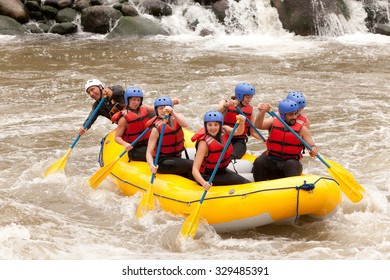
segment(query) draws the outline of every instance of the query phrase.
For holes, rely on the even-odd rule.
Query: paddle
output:
[[[326,160],[317,153],[317,158],[321,160],[322,163],[326,166],[329,173],[338,183],[342,192],[354,203],[359,202],[363,198],[363,194],[365,191],[363,187],[355,181],[354,176],[339,164],[330,160]],[[305,147],[311,151],[312,149],[290,126],[281,119],[281,117],[271,110],[267,111],[271,116],[276,117],[279,121],[283,123],[283,125],[299,139]]]
[[[265,138],[255,126],[251,121],[242,111],[238,106],[235,106],[236,110],[242,115],[245,116],[246,120],[250,125],[263,140],[265,143],[266,141],[266,139]]]
[[[149,210],[153,210],[155,205],[153,193],[152,188],[153,190],[153,185],[156,173],[152,173],[152,174],[149,187],[145,192],[142,197],[139,205],[137,211],[136,215],[138,218],[142,217],[144,213],[145,213]],[[160,135],[159,138],[158,147],[156,153],[156,155],[154,161],[154,166],[157,166],[163,139],[165,128],[169,114],[167,112],[164,117]]]
[[[102,181],[108,176],[115,165],[126,152],[126,148],[117,158],[102,167],[90,177],[89,182],[90,186],[95,189],[95,188],[99,186]],[[133,146],[148,132],[150,128],[146,128],[131,144]]]
[[[186,238],[190,238],[188,237],[194,238],[195,235],[198,227],[200,216],[200,209],[203,202],[207,193],[207,190],[205,190],[199,202],[199,203],[195,209],[186,220],[182,226],[180,236]],[[237,128],[239,124],[239,119],[237,119],[237,121],[233,128],[232,132],[231,132],[218,160],[210,178],[208,182],[210,184],[211,184],[215,176],[221,162],[230,143],[235,131]]]
[[[66,161],[70,153],[75,146],[79,140],[81,136],[79,133],[78,135],[74,141],[70,148],[65,155],[52,165],[46,172],[44,176],[46,177],[47,175],[55,173],[59,171],[59,170],[64,171],[65,165],[66,165]],[[103,97],[83,127],[85,129],[87,128],[103,103],[105,99],[105,97]]]

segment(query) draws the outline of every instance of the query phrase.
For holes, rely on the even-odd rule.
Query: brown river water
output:
[[[47,35],[18,38],[6,36],[0,37],[0,157],[0,260],[102,259],[233,259],[270,260],[390,260],[390,220],[389,216],[390,182],[390,127],[389,83],[390,77],[389,38],[378,35],[360,34],[330,38],[320,37],[301,38],[286,34],[281,36],[227,36],[222,38],[160,37],[111,41],[98,37],[81,37],[65,38]],[[186,117],[193,131],[202,125],[203,113],[213,108],[221,98],[229,98],[233,93],[235,84],[241,81],[252,82],[257,92],[251,105],[269,101],[274,106],[292,90],[302,91],[306,95],[308,105],[305,110],[312,123],[311,132],[323,156],[339,163],[354,175],[355,179],[367,190],[364,199],[356,205],[344,197],[339,212],[325,221],[299,220],[297,224],[270,225],[242,232],[218,234],[209,226],[200,226],[200,236],[182,249],[175,241],[184,218],[168,214],[158,209],[141,220],[134,216],[141,197],[125,197],[109,180],[104,181],[96,190],[89,188],[88,179],[99,167],[97,161],[101,138],[116,126],[101,117],[86,135],[82,137],[68,158],[65,174],[58,173],[45,178],[43,173],[68,150],[91,107],[92,101],[83,91],[85,81],[94,76],[109,85],[119,84],[125,87],[135,84],[145,90],[145,102],[150,104],[161,94],[179,98],[182,102],[175,109]],[[327,174],[326,167],[317,159],[304,157],[304,173]],[[257,155],[264,150],[264,144],[252,138],[249,143],[249,152]]]

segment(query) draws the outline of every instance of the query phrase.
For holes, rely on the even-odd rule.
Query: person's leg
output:
[[[283,177],[287,177],[298,176],[302,174],[303,169],[302,164],[299,160],[294,159],[290,159],[285,161],[282,170]]]
[[[245,139],[237,138],[233,138],[232,141],[233,148],[232,157],[237,159],[241,159],[245,154],[247,150],[246,141]]]
[[[147,145],[143,145],[141,146],[135,147],[130,151],[128,153],[130,162],[131,160],[138,161],[145,161],[146,163],[146,155]]]
[[[158,173],[165,174],[174,174],[182,176],[188,178],[192,180],[194,179],[192,175],[192,169],[193,161],[188,159],[184,159],[179,157],[165,157],[160,160],[159,161],[158,166],[159,164]]]

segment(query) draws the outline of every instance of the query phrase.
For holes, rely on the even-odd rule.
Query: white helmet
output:
[[[88,94],[88,90],[87,92],[88,88],[90,88],[92,86],[100,86],[104,87],[104,85],[100,80],[96,79],[91,79],[87,81],[85,85],[85,90]]]

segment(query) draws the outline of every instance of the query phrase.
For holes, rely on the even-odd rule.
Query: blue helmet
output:
[[[222,127],[223,124],[223,121],[224,119],[222,114],[218,111],[213,110],[205,113],[204,118],[204,123],[209,122],[220,122]]]
[[[140,97],[141,101],[140,106],[142,105],[143,97],[143,92],[140,88],[136,87],[128,87],[125,91],[124,97],[126,106],[126,108],[129,104],[129,98],[134,97]]]
[[[303,109],[306,105],[306,99],[304,95],[301,92],[295,91],[288,93],[287,99],[289,99],[296,102],[298,104],[299,108],[299,109]]]
[[[240,102],[242,102],[244,95],[255,95],[255,89],[251,84],[243,82],[241,82],[237,84],[235,88],[235,98]]]
[[[298,104],[294,101],[289,99],[285,99],[280,102],[278,106],[278,110],[282,119],[285,120],[286,120],[286,118],[285,114],[287,113],[294,112],[299,110],[299,108]]]
[[[169,106],[173,107],[173,105],[172,101],[169,97],[163,96],[159,96],[161,97],[156,98],[154,104],[154,109],[155,107],[156,116],[157,114],[158,116],[157,107],[162,106]]]

